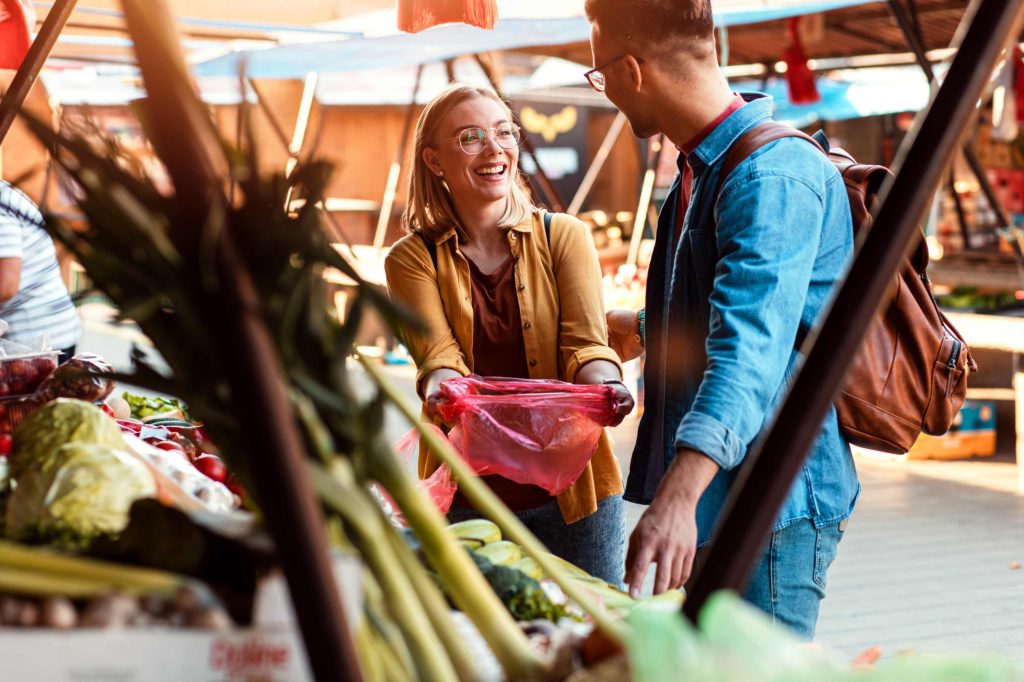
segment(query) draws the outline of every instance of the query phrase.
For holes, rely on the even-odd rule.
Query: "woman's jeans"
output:
[[[537,508],[515,513],[516,515],[550,552],[570,562],[590,574],[616,586],[621,586],[623,581],[625,554],[625,512],[624,503],[620,494],[600,500],[596,512],[572,524],[566,524],[555,499]],[[478,511],[464,507],[453,506],[448,514],[449,523],[453,523],[482,516]]]
[[[773,620],[789,627],[806,640],[813,639],[821,601],[825,596],[826,574],[837,553],[837,547],[843,536],[846,526],[844,522],[816,529],[810,520],[802,519],[773,533],[744,594],[744,599],[769,614]]]

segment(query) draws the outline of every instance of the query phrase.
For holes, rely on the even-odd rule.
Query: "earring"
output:
[[[444,172],[442,171],[438,171],[437,174],[438,177],[442,177],[444,176]]]

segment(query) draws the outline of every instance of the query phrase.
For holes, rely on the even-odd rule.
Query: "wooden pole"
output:
[[[635,216],[626,263],[635,267],[638,259],[640,246],[648,218],[656,175],[657,163],[666,136],[662,134],[650,141],[646,161],[646,167],[642,183],[638,206]]]
[[[569,215],[576,215],[589,194],[627,120],[624,114],[620,110],[614,119],[601,144],[577,191],[566,210]]]
[[[407,108],[401,135],[394,159],[390,167],[373,242],[373,247],[379,252],[383,247],[394,203],[409,136],[411,132],[416,113],[417,102],[416,101],[425,64],[420,63],[417,70],[411,99]]]
[[[76,0],[56,0],[47,15],[42,26],[4,96],[0,101],[0,143],[2,143],[36,80],[46,60],[75,7]]]

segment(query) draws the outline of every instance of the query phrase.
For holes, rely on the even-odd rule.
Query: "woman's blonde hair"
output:
[[[428,103],[421,113],[416,127],[407,207],[403,216],[403,224],[408,231],[420,234],[432,241],[455,226],[464,240],[467,236],[464,229],[460,226],[451,197],[443,181],[428,168],[423,157],[424,149],[434,146],[440,124],[451,109],[464,101],[475,98],[490,98],[499,104],[507,113],[509,121],[514,117],[506,102],[491,89],[474,87],[456,83],[451,85],[443,92]],[[512,181],[505,212],[499,223],[500,227],[509,228],[522,222],[528,218],[535,207],[518,166],[515,177]]]

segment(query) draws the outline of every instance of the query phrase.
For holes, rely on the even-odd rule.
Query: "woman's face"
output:
[[[439,125],[434,144],[424,149],[424,159],[431,173],[441,173],[455,202],[462,205],[487,204],[506,200],[517,172],[519,150],[510,136],[508,125],[513,124],[503,106],[489,97],[476,97],[461,102],[450,110]],[[472,150],[476,147],[480,148],[479,153],[471,154],[463,151],[463,147]],[[484,131],[484,138],[481,143],[478,133]],[[505,148],[499,144],[499,137],[504,144],[512,148]]]

